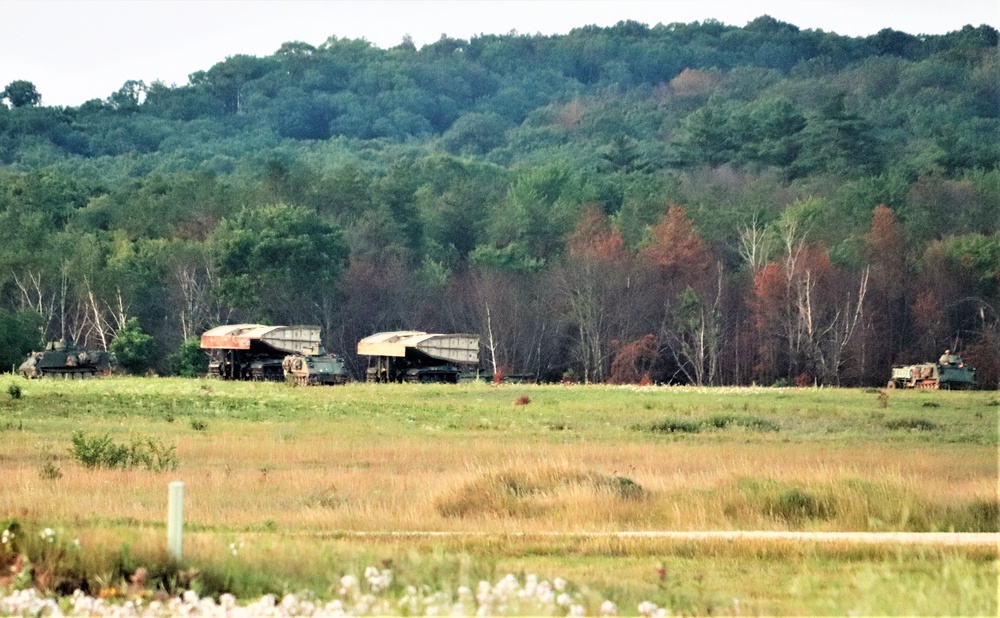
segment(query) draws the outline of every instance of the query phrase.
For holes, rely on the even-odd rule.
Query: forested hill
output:
[[[350,357],[358,339],[375,331],[405,329],[480,333],[487,371],[597,381],[885,384],[892,363],[934,358],[949,346],[979,365],[980,381],[995,388],[1000,377],[1000,59],[996,29],[972,25],[942,36],[917,36],[888,29],[864,39],[805,29],[764,16],[738,28],[711,21],[694,24],[589,26],[558,36],[503,34],[380,49],[365,41],[333,38],[318,46],[289,41],[269,57],[234,56],[192,76],[186,86],[128,81],[117,92],[74,108],[48,107],[28,76],[5,86],[0,111],[0,359],[7,369],[43,337],[114,348],[130,371],[190,369],[193,337],[212,325],[237,321],[321,324],[329,347]]]

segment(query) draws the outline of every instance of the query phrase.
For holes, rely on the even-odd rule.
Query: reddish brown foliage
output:
[[[670,206],[667,213],[652,230],[653,242],[642,249],[640,253],[644,260],[667,279],[681,281],[696,288],[709,275],[713,260],[710,249],[694,226],[681,206]]]
[[[811,386],[813,380],[811,376],[807,374],[803,373],[795,376],[795,383],[796,387],[801,388],[805,388]]]
[[[519,406],[523,406],[529,404],[531,401],[530,397],[525,395],[521,395],[518,399],[515,400],[514,405]]]
[[[619,350],[612,362],[610,372],[610,382],[618,384],[650,383],[649,374],[658,357],[659,351],[659,342],[651,333],[641,338],[625,345]]]
[[[589,207],[584,212],[579,223],[567,240],[567,246],[570,254],[575,257],[582,258],[594,258],[612,261],[620,261],[625,258],[624,243],[618,228],[611,226],[606,216],[594,207]]]

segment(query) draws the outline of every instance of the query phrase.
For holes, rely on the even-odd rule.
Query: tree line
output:
[[[923,38],[889,30],[861,39],[799,28],[764,16],[740,28],[714,22],[581,28],[562,36],[489,35],[381,50],[364,42],[332,38],[319,46],[288,42],[270,57],[233,56],[177,86],[128,82],[118,92],[75,108],[51,108],[27,79],[10,83],[0,99],[0,305],[5,369],[42,340],[63,338],[106,349],[117,338],[150,337],[133,371],[184,372],[196,336],[213,325],[237,321],[320,324],[329,349],[345,355],[358,375],[355,342],[378,330],[412,329],[480,334],[486,372],[539,379],[627,382],[885,384],[892,364],[934,359],[945,346],[962,351],[989,386],[1000,380],[1000,203],[996,31],[985,25]]]

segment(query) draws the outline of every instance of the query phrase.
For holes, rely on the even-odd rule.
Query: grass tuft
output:
[[[490,517],[508,517],[535,518],[576,509],[584,509],[608,496],[617,501],[640,501],[649,495],[643,487],[629,478],[557,467],[543,468],[529,470],[517,469],[482,473],[478,477],[443,494],[436,502],[436,509],[440,515],[447,518]]]
[[[937,424],[931,421],[921,418],[905,418],[889,420],[885,424],[886,428],[893,430],[928,431],[932,431],[938,428]]]
[[[697,422],[680,419],[667,419],[648,425],[638,425],[634,426],[635,429],[657,433],[698,433],[701,429],[701,424]]]

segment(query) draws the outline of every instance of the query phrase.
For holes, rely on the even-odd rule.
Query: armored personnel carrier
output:
[[[285,379],[299,385],[345,384],[348,380],[348,374],[343,362],[338,356],[330,354],[322,354],[318,355],[292,355],[286,356],[282,363]]]
[[[116,363],[114,356],[107,351],[82,349],[70,343],[61,341],[48,343],[43,351],[31,352],[19,368],[19,373],[26,378],[45,378],[84,379],[110,375]]]
[[[948,349],[935,364],[934,362],[911,365],[900,365],[892,367],[892,376],[887,385],[888,388],[941,389],[970,389],[975,388],[975,368],[968,366],[960,356],[951,354]]]

